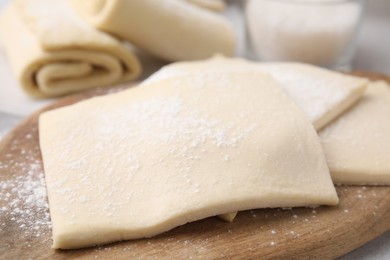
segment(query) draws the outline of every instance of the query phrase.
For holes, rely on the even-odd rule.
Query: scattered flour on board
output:
[[[18,143],[16,140],[11,148],[15,153],[6,154],[6,161],[0,161],[0,174],[7,171],[12,173],[8,179],[0,180],[0,234],[5,234],[10,227],[19,229],[17,232],[28,238],[31,237],[39,237],[50,232],[51,226],[44,175],[41,163],[37,158],[38,147],[34,150],[28,151],[18,148]],[[25,138],[30,139],[32,135],[26,135]],[[21,157],[25,159],[22,162],[17,159]]]

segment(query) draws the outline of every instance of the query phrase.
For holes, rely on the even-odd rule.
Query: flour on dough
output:
[[[164,67],[147,79],[143,84],[169,78],[173,78],[188,75],[206,75],[218,72],[230,73],[237,72],[268,73],[278,81],[285,92],[304,112],[317,130],[322,128],[356,102],[362,95],[366,87],[367,80],[361,78],[349,76],[310,65],[306,64],[281,62],[258,63],[236,58],[226,58],[222,56],[216,56],[206,61],[198,61],[174,63]],[[237,213],[235,212],[219,216],[224,220],[231,222],[235,217]]]
[[[368,82],[366,79],[347,75],[306,64],[283,62],[276,62],[258,63],[236,58],[226,58],[221,56],[217,56],[208,60],[200,61],[174,63],[164,67],[146,80],[146,83],[163,79],[186,75],[194,75],[211,74],[217,72],[249,72],[268,73],[277,80],[282,88],[286,93],[304,112],[317,130],[321,129],[354,104],[362,95]]]
[[[303,113],[283,92],[276,82],[268,75],[244,73],[216,73],[212,75],[194,76],[163,80],[119,93],[92,99],[42,114],[39,121],[40,144],[44,165],[52,224],[54,248],[77,248],[123,240],[150,237],[189,222],[225,213],[256,208],[331,205],[337,204],[338,198],[329,173],[319,139],[314,129]]]

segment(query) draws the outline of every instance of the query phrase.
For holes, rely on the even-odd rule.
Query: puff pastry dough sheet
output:
[[[123,240],[153,236],[188,222],[225,213],[256,208],[305,206],[326,204],[335,206],[338,200],[326,163],[319,139],[314,129],[303,113],[284,93],[271,77],[258,74],[227,73],[204,76],[190,76],[160,81],[108,96],[95,98],[42,114],[39,123],[40,144],[44,165],[53,231],[54,248],[77,248]]]
[[[112,36],[94,29],[75,14],[66,0],[14,0],[2,13],[0,23],[0,32],[3,43],[14,73],[21,85],[27,93],[35,97],[50,97],[63,95],[95,87],[105,86],[137,78],[141,71],[140,63],[130,47],[124,45]]]
[[[215,53],[220,53],[230,56],[234,54],[236,41],[234,30],[231,24],[226,18],[221,15],[183,0],[166,0],[162,1],[150,0],[133,0],[129,1],[117,0],[94,0],[86,1],[72,0],[73,7],[91,24],[102,30],[106,31],[125,39],[152,54],[163,59],[170,61],[202,59],[210,57]],[[206,1],[196,0],[196,2],[208,2]]]
[[[384,82],[370,83],[368,89],[359,103],[322,131],[320,132],[320,136],[326,156],[333,180],[337,183],[344,184],[367,184],[390,185],[390,86]]]
[[[226,58],[221,56],[217,56],[205,61],[182,62],[176,63],[165,66],[147,79],[145,83],[156,81],[163,79],[186,75],[207,74],[211,74],[215,72],[247,72],[268,73],[278,81],[285,92],[304,112],[317,130],[322,128],[354,104],[363,94],[368,82],[366,79],[347,75],[306,64],[282,62],[251,62],[243,59],[235,58]]]

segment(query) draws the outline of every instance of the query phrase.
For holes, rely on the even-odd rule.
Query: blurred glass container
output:
[[[309,63],[334,69],[349,70],[356,46],[357,34],[362,18],[364,7],[364,0],[246,0],[245,10],[250,56],[261,61],[293,61]]]

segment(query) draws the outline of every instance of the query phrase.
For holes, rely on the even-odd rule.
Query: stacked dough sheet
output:
[[[177,63],[165,67],[137,87],[118,93],[92,99],[42,114],[39,121],[40,143],[44,165],[53,230],[53,247],[66,249],[84,247],[116,241],[149,237],[189,222],[217,215],[232,220],[237,211],[259,208],[337,205],[338,199],[332,180],[338,183],[373,184],[390,184],[389,158],[384,149],[389,149],[389,119],[375,122],[385,108],[389,112],[390,88],[384,83],[371,84],[366,80],[298,63],[254,63],[243,60],[217,57],[206,61]],[[360,142],[369,149],[356,149]],[[320,137],[315,132],[321,128]]]

